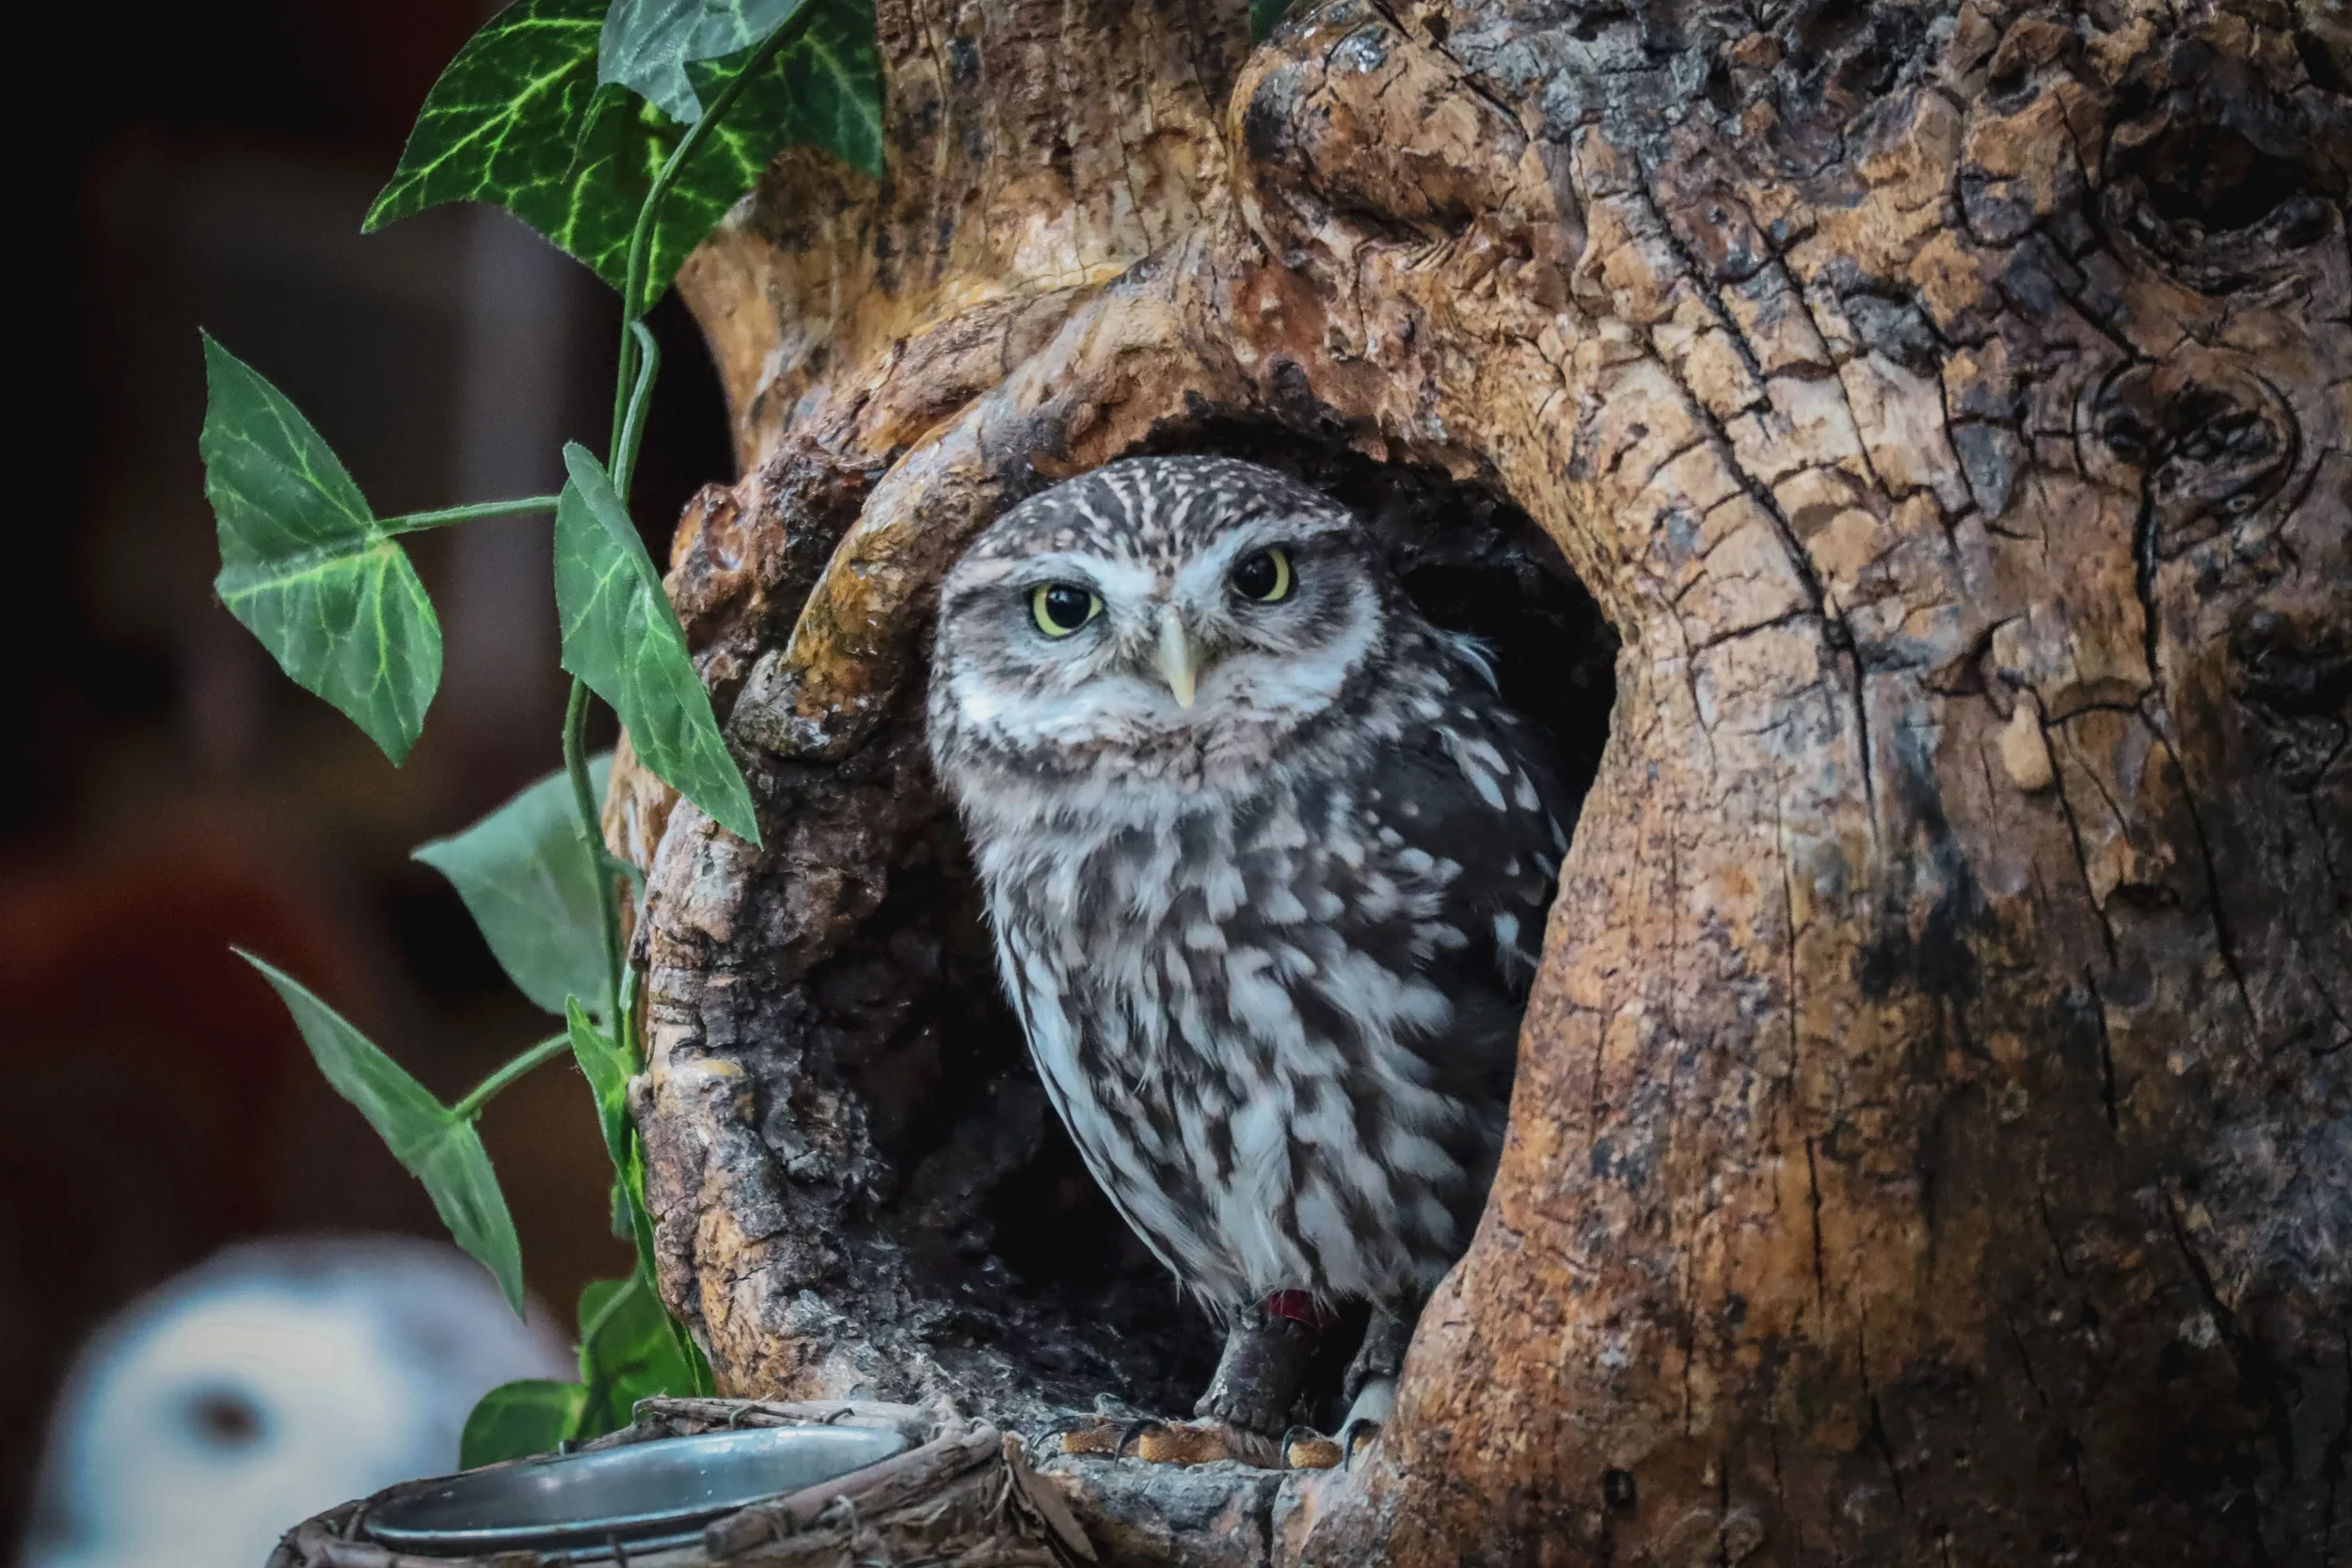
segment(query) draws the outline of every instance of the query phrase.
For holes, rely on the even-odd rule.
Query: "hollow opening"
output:
[[[2275,283],[2310,263],[2303,252],[2337,253],[2342,247],[2344,173],[2339,162],[2326,155],[2331,132],[2311,120],[2303,104],[2238,63],[2190,58],[2191,78],[2158,100],[2128,84],[2119,98],[2120,121],[2109,144],[2107,177],[2100,201],[2104,221],[2127,245],[2201,292],[2212,294]]]
[[[906,845],[882,906],[864,922],[849,951],[811,980],[811,1002],[839,1030],[828,1053],[865,1108],[871,1145],[887,1170],[872,1181],[871,1234],[888,1243],[897,1274],[917,1299],[903,1320],[969,1398],[1000,1411],[1030,1404],[1084,1408],[1105,1393],[1152,1415],[1186,1415],[1216,1367],[1219,1334],[1100,1193],[1047,1101],[997,979],[992,945],[961,831],[943,799]],[[1363,520],[1412,599],[1433,623],[1487,641],[1504,700],[1556,739],[1571,800],[1580,803],[1597,768],[1614,692],[1615,637],[1558,551],[1524,514],[1487,492],[1432,470],[1375,462],[1343,448],[1245,424],[1201,423],[1162,433],[1137,451],[1239,456],[1289,473],[1336,499]],[[1328,1421],[1361,1312],[1333,1334],[1311,1379],[1305,1416]],[[918,704],[899,722],[920,728]]]
[[[2158,217],[2169,223],[2196,223],[2214,232],[2250,229],[2309,188],[2308,175],[2298,165],[2265,151],[2229,127],[2192,120],[2168,130],[2143,150],[2135,166],[2145,183],[2149,204]]]

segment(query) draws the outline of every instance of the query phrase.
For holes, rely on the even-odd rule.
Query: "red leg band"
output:
[[[1269,1316],[1287,1319],[1319,1332],[1332,1325],[1337,1316],[1323,1307],[1309,1291],[1284,1290],[1269,1293],[1262,1302],[1262,1308]]]

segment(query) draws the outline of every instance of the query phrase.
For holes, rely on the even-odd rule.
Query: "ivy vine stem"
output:
[[[601,821],[589,768],[584,738],[591,694],[585,682],[575,676],[571,686],[563,733],[564,764],[571,785],[583,852],[588,855],[599,886],[598,907],[606,957],[607,1019],[616,1039],[622,1037],[625,1022],[621,1007],[625,961],[617,905],[597,852],[602,847]]]
[[[486,518],[554,512],[559,498],[552,496],[537,496],[505,500],[482,502],[437,510],[409,514],[380,520],[377,526],[387,534],[405,534]]]
[[[653,181],[640,207],[631,236],[622,297],[623,323],[607,468],[622,504],[628,506],[633,471],[660,360],[658,343],[643,320],[650,302],[644,297],[651,244],[660,208],[680,172],[742,93],[798,31],[810,8],[804,4],[772,30],[682,136]],[[583,845],[601,876],[601,822],[586,762],[585,729],[590,695],[586,683],[574,678],[564,728],[564,762],[571,783]],[[626,963],[616,903],[610,895],[598,899],[607,953],[608,1019],[615,1039],[635,1045],[622,1006]]]
[[[501,1066],[452,1107],[451,1115],[458,1121],[469,1122],[477,1117],[489,1101],[512,1084],[545,1063],[567,1053],[569,1049],[569,1034],[560,1034],[542,1041]]]
[[[615,436],[611,472],[617,494],[626,497],[643,439],[651,390],[660,371],[660,348],[654,334],[641,320],[628,323],[630,334],[639,345],[638,372],[621,425]]]
[[[698,120],[689,127],[652,182],[632,230],[623,292],[624,329],[620,348],[620,372],[615,388],[612,451],[614,485],[625,505],[628,496],[627,470],[618,466],[636,362],[638,327],[651,302],[644,297],[652,239],[660,204],[681,170],[753,80],[771,63],[778,52],[803,28],[812,8],[804,3],[776,26],[726,84]]]

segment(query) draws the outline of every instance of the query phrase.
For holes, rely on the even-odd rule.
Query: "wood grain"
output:
[[[2352,465],[2351,46],[2333,10],[2253,4],[1740,6],[1332,0],[1249,51],[1238,3],[882,0],[892,173],[879,184],[788,153],[681,278],[723,370],[746,478],[689,512],[670,581],[761,800],[770,848],[755,854],[623,764],[612,839],[649,865],[646,1131],[665,1291],[690,1313],[731,1393],[946,1399],[1002,1424],[1167,1371],[1178,1339],[1115,1283],[1026,1297],[940,1251],[1043,1137],[1009,1077],[980,1104],[943,1108],[930,1091],[989,984],[952,828],[923,771],[915,704],[933,583],[969,534],[1022,494],[1143,445],[1245,425],[1451,477],[1519,508],[1568,562],[1620,639],[1616,706],[1548,935],[1502,1173],[1475,1243],[1419,1330],[1395,1420],[1364,1463],[1328,1477],[1137,1476],[1124,1461],[1047,1465],[1130,1561],[2312,1564],[2352,1553]],[[927,1165],[903,1169],[906,1124],[954,1109]]]

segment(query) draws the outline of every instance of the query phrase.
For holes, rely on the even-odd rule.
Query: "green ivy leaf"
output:
[[[652,1226],[644,1202],[644,1171],[627,1103],[627,1088],[635,1063],[612,1038],[597,1028],[575,997],[567,1002],[568,1031],[574,1056],[592,1090],[600,1129],[614,1173],[615,1233],[628,1237],[637,1248],[640,1270],[650,1277],[653,1270]]]
[[[686,639],[651,560],[601,464],[579,443],[563,450],[569,479],[559,499],[554,533],[554,570],[564,669],[578,676],[616,711],[628,732],[639,760],[729,830],[757,844],[756,816],[741,773],[723,745],[707,691],[689,656]]]
[[[631,1128],[626,1102],[627,1086],[634,1067],[628,1056],[594,1023],[575,997],[567,1002],[567,1021],[574,1055],[595,1096],[599,1124],[615,1172],[626,1171],[632,1151]]]
[[[650,1282],[655,1276],[653,1224],[644,1203],[645,1176],[641,1147],[635,1138],[627,1105],[627,1087],[635,1064],[629,1055],[596,1026],[575,999],[568,1006],[569,1032],[575,1057],[595,1096],[600,1127],[615,1174],[612,1193],[614,1234],[632,1240],[638,1252],[637,1275]],[[707,1395],[713,1387],[706,1359],[683,1328],[664,1315],[665,1329],[686,1371],[685,1389]]]
[[[524,1309],[518,1240],[502,1194],[482,1142],[469,1121],[460,1119],[342,1017],[300,984],[250,953],[236,949],[278,990],[328,1084],[361,1113],[401,1164],[422,1182],[456,1243],[491,1272],[518,1317]]]
[[[777,146],[812,145],[878,180],[883,174],[882,115],[883,90],[872,0],[807,0],[797,36],[779,52],[773,71],[750,87],[712,136],[719,142],[744,136],[730,154],[738,163],[754,162],[754,180],[774,150],[756,154],[757,139],[751,128],[772,123],[785,133]],[[707,94],[723,83],[726,60],[690,68]]]
[[[519,0],[481,28],[429,92],[395,172],[365,220],[369,231],[435,204],[477,198],[507,209],[617,289],[625,287],[628,245],[641,205],[686,127],[653,104],[598,87],[597,63],[607,10],[605,0]],[[880,175],[882,84],[871,0],[805,0],[796,33],[678,173],[657,218],[641,309],[660,296],[685,257],[752,186],[777,150],[795,142],[817,146],[872,174]],[[748,50],[724,59],[695,61],[683,67],[691,89],[707,98],[745,62]]]
[[[633,1240],[637,1233],[637,1213],[643,1209],[642,1200],[631,1194],[627,1180],[617,1171],[609,1186],[610,1224],[611,1234],[618,1240]]]
[[[1249,0],[1249,21],[1253,41],[1262,41],[1268,37],[1286,13],[1292,0]]]
[[[701,117],[704,107],[686,73],[688,64],[734,55],[758,44],[800,8],[803,0],[611,0],[599,39],[598,82],[629,87],[681,124],[691,124]]]
[[[420,846],[412,856],[442,873],[457,891],[508,976],[534,1005],[560,1016],[570,995],[601,995],[606,959],[599,905],[610,887],[580,837],[569,778],[561,769],[526,788],[461,833]],[[611,767],[610,752],[591,759],[592,784],[599,800],[606,791]]]
[[[580,1375],[589,1394],[588,1407],[575,1435],[590,1436],[628,1425],[637,1400],[661,1395],[684,1395],[694,1391],[694,1378],[672,1323],[645,1272],[641,1267],[623,1281],[595,1281],[584,1288],[579,1306]]]
[[[204,334],[209,401],[199,440],[208,497],[215,512],[221,565],[214,585],[226,608],[262,641],[291,678],[344,712],[395,762],[403,761],[417,738],[441,673],[441,639],[435,611],[405,552],[377,520],[335,454],[300,412],[275,387]]]
[[[603,0],[522,0],[499,12],[469,40],[430,89],[391,179],[362,223],[369,231],[430,205],[475,198],[502,206],[618,285],[619,272],[599,263],[605,252],[625,248],[635,208],[619,190],[601,190],[573,177],[574,149],[596,92],[595,63],[605,8]]]
[[[462,1470],[549,1451],[573,1434],[586,1407],[589,1390],[581,1384],[545,1380],[524,1380],[495,1386],[476,1403],[467,1419],[460,1439],[459,1465]]]

